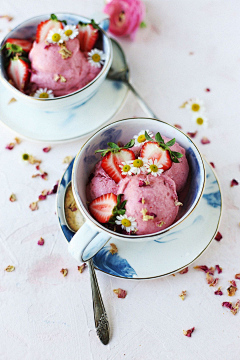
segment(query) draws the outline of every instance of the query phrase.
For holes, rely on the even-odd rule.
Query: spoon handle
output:
[[[92,259],[88,260],[90,277],[92,291],[93,307],[94,315],[96,331],[99,338],[101,342],[105,345],[107,345],[109,341],[109,324],[106,311],[103,302],[99,288],[95,271]]]
[[[125,82],[126,84],[133,93],[137,98],[142,108],[145,112],[149,113],[150,117],[158,119],[157,115],[153,113],[153,112],[146,103],[143,99],[137,92],[134,88],[130,83],[130,82],[126,80]]]

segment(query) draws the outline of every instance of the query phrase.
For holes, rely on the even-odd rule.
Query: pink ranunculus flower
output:
[[[145,6],[141,0],[111,0],[104,6],[104,12],[110,16],[110,22],[109,31],[113,34],[117,36],[130,36],[132,40],[134,39],[136,32],[144,18],[145,14]]]

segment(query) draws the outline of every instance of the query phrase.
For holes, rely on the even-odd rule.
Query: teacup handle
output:
[[[86,222],[77,232],[73,237],[70,242],[68,248],[69,253],[78,261],[81,262],[81,261],[85,262],[92,258],[107,242],[111,237],[111,236],[103,232],[99,232],[94,228],[92,227]]]
[[[99,11],[92,13],[91,18],[105,31],[107,31],[109,27],[110,22],[109,15]]]

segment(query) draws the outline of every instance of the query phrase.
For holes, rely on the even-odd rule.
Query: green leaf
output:
[[[56,15],[55,14],[51,14],[50,19],[54,21],[58,21],[58,19]]]
[[[145,130],[145,136],[146,140],[150,141],[154,141],[148,134]]]
[[[110,148],[120,150],[119,146],[116,144],[112,142],[110,142],[106,144],[110,147]]]
[[[176,140],[174,137],[173,139],[167,142],[166,145],[169,146],[169,147],[174,145]]]
[[[178,158],[182,158],[183,156],[184,155],[178,152],[171,151],[171,152],[174,156]]]
[[[164,145],[164,141],[159,132],[155,135],[155,137],[156,141],[160,143],[163,143]]]
[[[135,144],[135,140],[133,139],[131,139],[130,142],[128,142],[125,146],[124,144],[123,148],[126,149],[133,147]]]
[[[173,157],[171,157],[172,162],[177,163],[179,163],[179,160],[177,158]]]
[[[60,20],[60,22],[65,23],[63,24],[67,25],[67,21],[65,20]]]
[[[147,26],[147,25],[143,20],[140,24],[140,28],[146,28]]]
[[[125,200],[121,203],[120,208],[121,209],[125,208],[125,206],[127,202],[127,200]]]
[[[91,25],[92,25],[94,29],[101,30],[100,26],[93,20],[95,19],[91,19]]]
[[[24,57],[19,57],[19,59],[20,59],[27,63],[31,64],[30,60],[28,58]]]

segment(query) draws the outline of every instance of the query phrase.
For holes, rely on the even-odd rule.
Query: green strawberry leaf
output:
[[[133,147],[135,144],[135,140],[133,139],[132,138],[130,142],[129,142],[124,146],[122,147],[125,149],[127,149]]]
[[[148,134],[145,130],[145,136],[146,140],[150,141],[154,141]]]
[[[56,15],[55,14],[51,14],[50,19],[50,20],[57,21],[58,21],[58,19]]]
[[[104,157],[108,152],[116,153],[122,150],[123,149],[127,149],[133,147],[135,143],[135,140],[133,139],[131,139],[131,141],[122,147],[120,147],[116,144],[112,142],[107,143],[107,144],[109,147],[109,149],[97,150],[96,149],[95,153],[102,153],[100,154]]]
[[[167,142],[166,145],[169,146],[169,147],[174,145],[176,140],[174,137],[173,139]]]
[[[159,143],[163,143],[164,145],[164,141],[159,132],[155,135],[156,142],[157,141]]]

